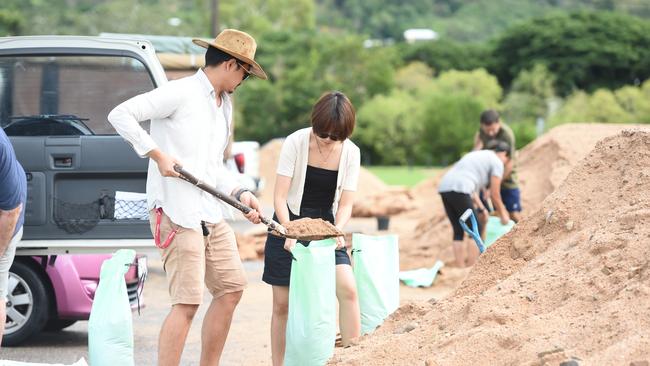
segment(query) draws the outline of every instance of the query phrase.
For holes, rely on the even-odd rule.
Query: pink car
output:
[[[9,275],[9,293],[7,304],[7,319],[3,341],[3,346],[18,345],[31,336],[43,330],[57,331],[65,328],[80,320],[88,320],[95,292],[98,286],[101,264],[111,255],[53,255],[37,257],[18,256],[11,267]],[[132,309],[143,307],[139,278],[146,276],[146,256],[137,256],[137,266],[132,267],[125,276],[128,294]]]

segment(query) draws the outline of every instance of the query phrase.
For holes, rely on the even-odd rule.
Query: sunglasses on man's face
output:
[[[238,61],[236,61],[236,64],[241,68],[244,70],[244,74],[242,78],[242,81],[246,80],[251,74],[247,68],[241,63]]]
[[[316,135],[321,138],[323,139],[327,139],[328,138],[331,140],[335,141],[339,141],[340,139],[340,137],[336,135],[332,134],[324,133],[317,132]]]

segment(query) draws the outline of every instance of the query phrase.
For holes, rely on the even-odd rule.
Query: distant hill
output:
[[[579,10],[594,10],[620,12],[645,18],[650,18],[650,1],[644,0],[493,0],[487,1],[469,0],[318,0],[317,24],[331,27],[341,27],[376,38],[385,38],[389,37],[400,39],[404,30],[410,28],[431,28],[443,37],[464,42],[482,42],[494,37],[513,24],[525,20],[554,12],[563,12]]]

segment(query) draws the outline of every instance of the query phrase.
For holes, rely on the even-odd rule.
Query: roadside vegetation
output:
[[[237,139],[264,142],[308,125],[310,106],[326,90],[336,89],[348,94],[358,111],[358,126],[352,138],[361,146],[364,165],[444,166],[454,161],[470,149],[481,109],[496,108],[515,132],[519,148],[552,126],[572,122],[650,123],[650,4],[633,0],[611,1],[587,0],[496,0],[488,3],[470,0],[411,1],[406,4],[397,0],[253,0],[249,1],[221,0],[220,5],[221,27],[243,28],[257,38],[259,58],[270,76],[270,82],[253,80],[237,94]],[[81,0],[28,1],[6,0],[0,9],[0,35],[19,35],[56,33],[93,35],[106,32],[209,37],[210,4],[208,0],[115,1]],[[402,33],[407,28],[431,28],[439,34],[437,41],[404,43]],[[374,47],[363,47],[368,39],[375,39]]]

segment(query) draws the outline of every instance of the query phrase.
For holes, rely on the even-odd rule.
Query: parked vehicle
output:
[[[17,346],[33,335],[43,330],[50,331],[58,331],[70,326],[80,320],[88,320],[93,300],[99,281],[99,271],[104,260],[109,259],[110,255],[94,255],[17,256],[10,270],[9,277],[9,293],[7,304],[7,316],[2,346]],[[146,257],[140,256],[138,260],[138,267],[132,267],[126,275],[127,290],[133,310],[145,305],[139,292],[141,284],[138,277],[146,275]]]
[[[233,171],[237,173],[239,182],[245,187],[257,195],[264,187],[264,182],[260,177],[259,154],[260,144],[255,141],[235,141],[232,145],[229,159],[227,161],[227,166]]]
[[[28,201],[25,208],[24,234],[10,272],[6,328],[2,345],[17,345],[43,329],[57,330],[88,318],[98,281],[101,263],[115,250],[126,247],[138,249],[153,246],[148,221],[129,217],[118,219],[114,216],[116,191],[144,193],[148,160],[139,158],[105,119],[114,106],[131,97],[150,90],[167,81],[164,72],[149,43],[145,41],[73,36],[0,37],[0,125],[10,137],[18,158],[26,171],[28,184]],[[138,307],[138,278],[146,274],[146,258],[138,256],[137,264],[126,276],[132,307]],[[75,253],[91,253],[83,255],[68,255]]]

